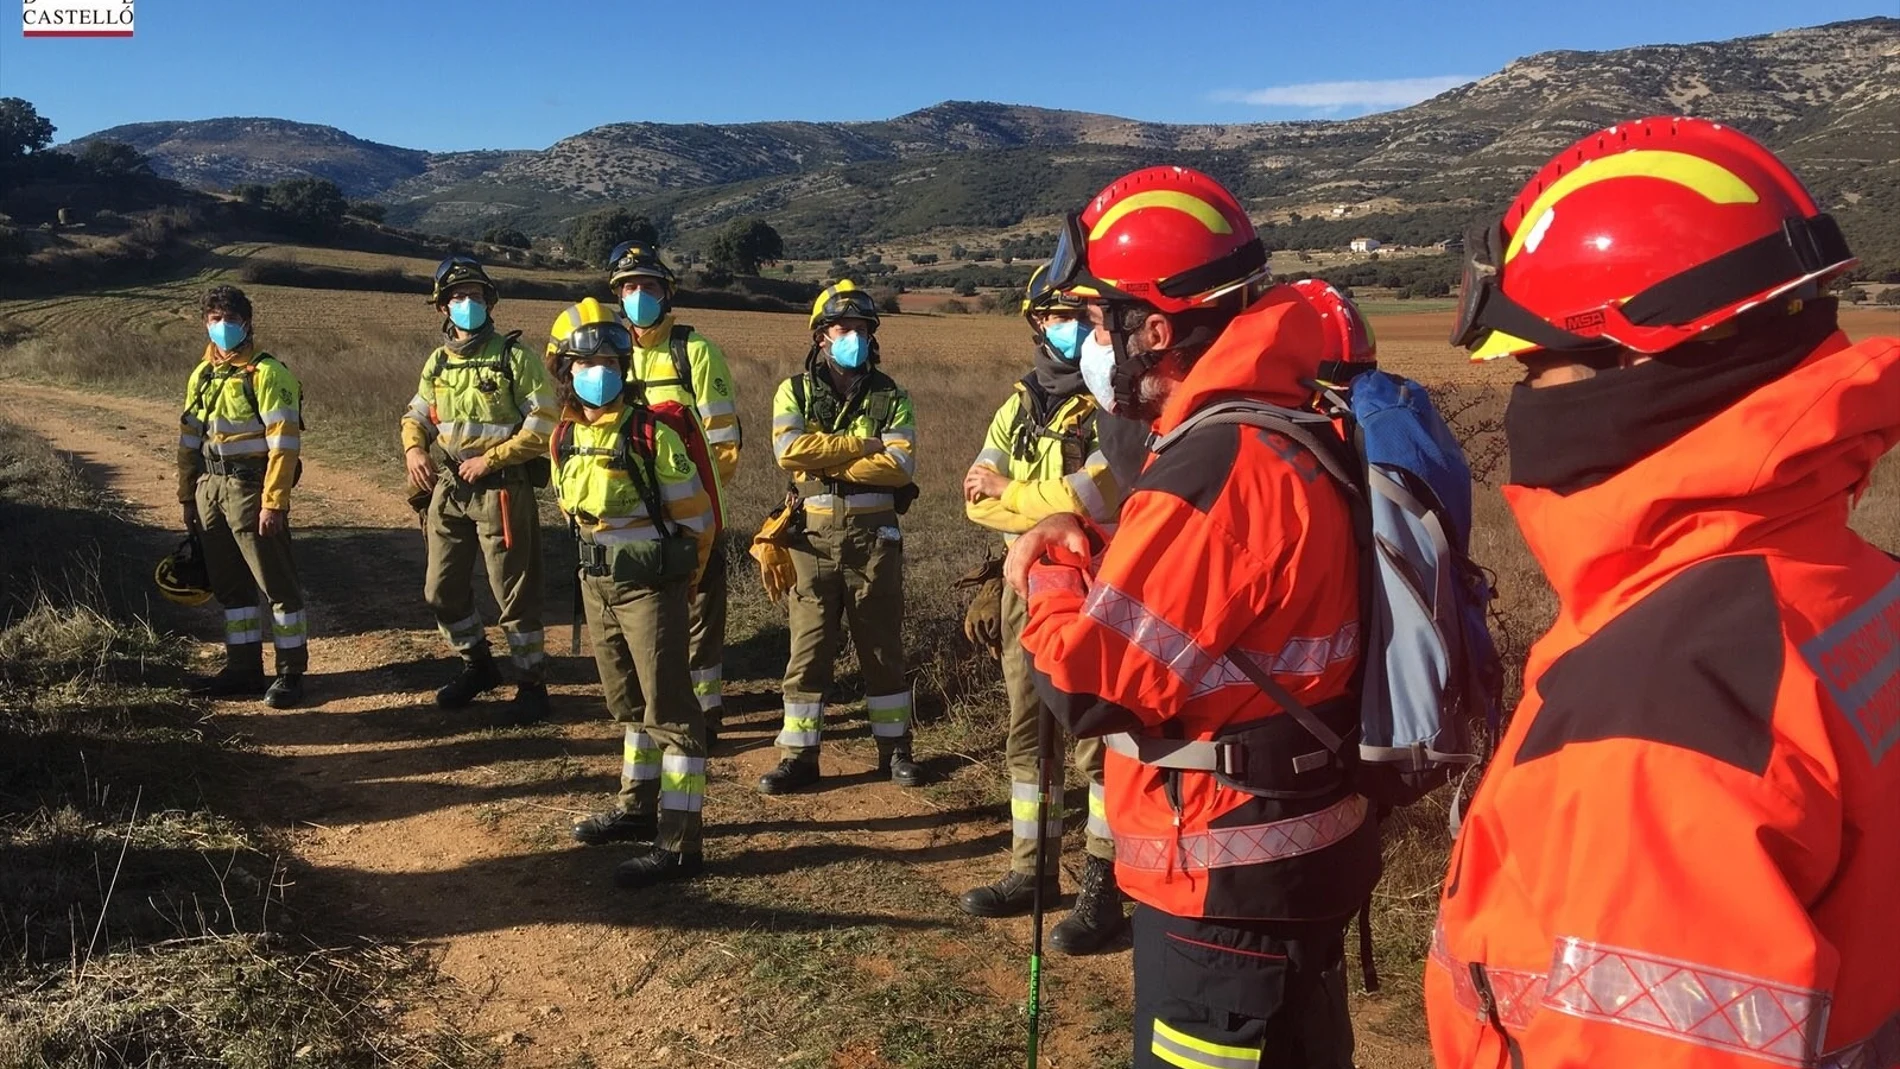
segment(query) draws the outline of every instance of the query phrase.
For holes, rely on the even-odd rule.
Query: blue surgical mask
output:
[[[1095,332],[1091,330],[1082,336],[1079,343],[1079,358],[1080,372],[1085,384],[1101,409],[1113,413],[1115,409],[1115,393],[1112,381],[1116,360],[1112,344],[1100,344],[1095,339]]]
[[[1051,322],[1043,328],[1043,335],[1050,345],[1063,360],[1073,363],[1077,360],[1082,333],[1082,324],[1074,319]]]
[[[860,369],[865,365],[868,349],[862,334],[853,330],[830,340],[830,359],[837,366],[843,369],[853,371]]]
[[[243,344],[247,336],[247,330],[243,324],[227,319],[208,324],[207,333],[212,343],[222,350],[227,352],[235,350]]]
[[[449,302],[449,318],[456,327],[465,331],[472,331],[478,329],[487,321],[488,315],[486,306],[480,301],[472,298],[458,297]]]
[[[598,408],[609,404],[619,397],[624,387],[624,381],[619,370],[611,365],[593,364],[576,369],[573,374],[573,388],[576,395],[588,406]]]
[[[622,299],[622,308],[629,320],[638,328],[645,329],[658,322],[664,313],[661,300],[644,290],[637,290]]]

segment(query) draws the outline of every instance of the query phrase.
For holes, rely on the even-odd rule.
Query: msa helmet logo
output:
[[[134,0],[22,0],[23,14],[23,37],[132,37],[134,33]]]

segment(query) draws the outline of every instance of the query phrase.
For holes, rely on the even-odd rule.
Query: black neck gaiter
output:
[[[1606,370],[1579,382],[1543,388],[1515,385],[1504,417],[1511,483],[1569,494],[1600,484],[1692,431],[1764,384],[1793,369],[1836,329],[1836,301],[1827,299],[1808,302],[1801,312],[1743,324],[1736,336],[1719,342],[1684,345],[1634,367]]]

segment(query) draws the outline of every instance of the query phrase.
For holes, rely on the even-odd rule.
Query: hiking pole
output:
[[[570,529],[575,546],[572,588],[572,614],[570,644],[570,656],[578,656],[581,651],[581,634],[584,614],[583,603],[582,578],[583,544],[580,537],[577,522],[570,518]]]
[[[1029,1069],[1037,1069],[1041,1000],[1041,974],[1044,919],[1049,847],[1048,820],[1051,798],[1055,791],[1056,768],[1054,719],[1049,710],[1039,704],[1037,752],[1038,770],[1038,789],[1036,815],[1037,831],[1032,898],[1032,947],[1029,966],[1029,988],[1027,1004],[1028,1030],[1027,1052]]]

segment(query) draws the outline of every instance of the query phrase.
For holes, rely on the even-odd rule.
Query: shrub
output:
[[[607,258],[615,246],[623,242],[634,241],[657,245],[659,238],[657,228],[646,216],[621,207],[616,207],[581,216],[570,225],[567,244],[569,254],[596,268],[605,267]]]

